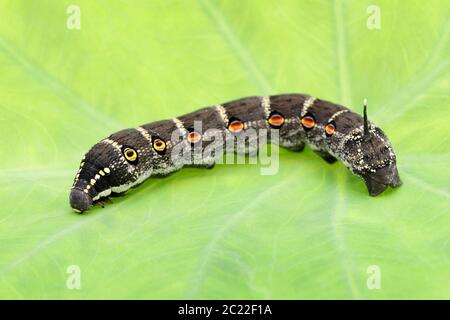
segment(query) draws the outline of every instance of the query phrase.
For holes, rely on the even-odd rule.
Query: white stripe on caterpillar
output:
[[[136,130],[139,131],[144,138],[149,141],[149,142],[151,146],[152,141],[151,136],[147,130],[141,127],[137,127]]]
[[[335,113],[329,118],[328,123],[334,120],[340,115],[344,113],[351,111],[347,109],[343,109],[345,110],[341,110]]]
[[[270,98],[269,96],[264,96],[262,97],[261,98],[261,105],[263,109],[265,116],[266,119],[268,119],[270,115],[271,111]]]
[[[224,123],[224,126],[227,127],[228,125],[229,120],[225,109],[222,105],[218,105],[217,104],[216,109],[219,115],[222,119]]]
[[[308,110],[314,103],[316,99],[315,97],[311,96],[310,97],[304,101],[304,102],[301,114],[302,117],[305,116]]]

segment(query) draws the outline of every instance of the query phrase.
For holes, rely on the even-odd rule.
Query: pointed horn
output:
[[[364,123],[364,136],[369,136],[369,129],[367,115],[367,99],[365,98],[363,103],[364,103],[363,113]]]

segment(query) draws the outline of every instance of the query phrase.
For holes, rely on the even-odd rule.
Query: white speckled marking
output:
[[[224,126],[227,127],[228,125],[229,120],[225,109],[222,105],[218,105],[217,104],[216,109],[218,113],[222,119],[224,123]]]
[[[268,119],[270,115],[271,111],[270,101],[270,97],[268,96],[263,96],[261,99],[261,106],[263,109],[265,116],[266,119]]]
[[[335,113],[329,118],[328,123],[334,120],[340,115],[344,113],[351,111],[347,109],[343,109],[345,110],[341,110]]]

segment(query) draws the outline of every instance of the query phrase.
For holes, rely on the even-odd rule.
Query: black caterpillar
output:
[[[342,106],[304,94],[286,94],[282,95],[244,98],[220,105],[204,108],[177,118],[150,123],[136,128],[122,130],[95,144],[83,158],[73,184],[70,195],[70,205],[77,212],[87,211],[94,202],[110,196],[126,192],[130,188],[139,184],[151,176],[168,174],[178,170],[185,166],[211,167],[215,164],[220,152],[231,142],[234,151],[241,153],[256,153],[259,145],[255,142],[262,131],[267,131],[268,140],[290,150],[302,151],[306,143],[327,162],[332,163],[339,159],[355,174],[364,179],[370,195],[375,196],[384,191],[388,186],[396,187],[401,184],[396,165],[396,157],[390,142],[382,130],[368,121],[365,103],[363,117]],[[243,148],[238,142],[246,140]]]

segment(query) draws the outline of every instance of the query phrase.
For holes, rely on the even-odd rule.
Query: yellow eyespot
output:
[[[133,149],[129,147],[128,147],[123,150],[123,154],[127,161],[133,162],[136,161],[138,155],[137,154],[136,150]]]
[[[153,143],[153,148],[158,152],[163,152],[166,148],[166,143],[161,139],[155,139]]]

